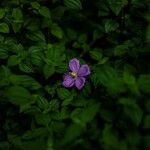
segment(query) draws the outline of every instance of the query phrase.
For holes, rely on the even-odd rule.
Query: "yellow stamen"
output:
[[[71,76],[74,78],[78,77],[77,76],[77,73],[75,72],[71,72]]]

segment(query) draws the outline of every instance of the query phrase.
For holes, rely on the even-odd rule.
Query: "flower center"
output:
[[[77,73],[75,72],[71,72],[71,76],[74,78],[78,77],[77,76]]]

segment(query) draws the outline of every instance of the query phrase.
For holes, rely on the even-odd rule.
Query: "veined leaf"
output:
[[[128,4],[128,1],[126,0],[108,0],[109,5],[113,12],[117,15],[119,14],[122,8]]]
[[[64,0],[65,7],[66,5],[69,9],[73,9],[78,10],[82,9],[82,4],[80,0]]]
[[[32,102],[31,96],[28,90],[20,86],[13,86],[9,88],[8,87],[7,93],[7,97],[8,97],[10,102],[14,104],[18,105],[22,106],[20,105],[24,105],[28,103]]]
[[[26,75],[10,75],[10,82],[14,85],[20,85],[27,88],[32,89],[38,89],[42,86],[35,80],[33,80],[35,79],[31,77]]]
[[[115,31],[119,26],[119,25],[116,21],[112,20],[106,20],[105,25],[105,29],[106,33],[108,33],[112,31]]]
[[[48,65],[46,63],[43,69],[43,72],[46,79],[47,79],[54,74],[55,70],[55,67],[52,65]]]

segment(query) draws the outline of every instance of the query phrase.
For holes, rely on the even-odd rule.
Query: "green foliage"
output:
[[[0,32],[3,33],[9,33],[9,26],[5,23],[0,23]]]
[[[31,99],[31,96],[28,90],[20,86],[13,86],[7,89],[7,96],[9,100],[10,101],[14,104],[19,105],[23,105],[29,103]]]
[[[121,76],[119,76],[119,73],[117,71],[110,67],[106,66],[100,66],[95,69],[96,70],[94,74],[93,72],[92,79],[93,83],[94,81],[95,86],[99,85],[103,85],[103,86],[107,87],[108,91],[113,93],[117,93],[124,92],[125,88],[124,89],[124,84]]]
[[[23,19],[23,15],[21,9],[17,8],[14,8],[12,11],[12,17],[13,21],[12,25],[14,32],[18,32],[20,29],[22,25]]]
[[[108,33],[112,31],[115,31],[118,27],[119,25],[116,21],[112,20],[106,20],[105,23],[105,29],[106,33]]]
[[[63,32],[61,28],[56,24],[53,24],[52,27],[51,33],[58,38],[61,39],[63,38]]]
[[[121,150],[119,149],[123,150],[127,150],[128,149],[127,144],[123,141],[120,140],[118,135],[116,131],[113,130],[111,126],[106,124],[102,134],[102,140],[103,148],[106,149],[112,149]]]
[[[138,80],[138,83],[139,87],[143,92],[148,93],[150,92],[150,75],[141,75]]]
[[[81,1],[79,0],[64,0],[64,4],[70,9],[73,9],[78,10],[79,8],[79,11],[82,7]]]
[[[128,4],[128,1],[126,0],[108,0],[109,5],[112,11],[117,15],[119,14],[122,8]]]
[[[150,51],[150,7],[149,0],[2,0],[0,4],[0,150],[73,150],[77,149],[86,150],[150,150],[150,102],[149,98],[150,94],[150,65],[149,61]],[[75,58],[80,60],[81,64],[88,64],[92,73],[87,76],[85,86],[81,91],[74,88],[65,88],[62,84],[64,74],[70,71],[68,65],[70,59]]]
[[[148,116],[145,116],[144,121],[144,128],[149,129],[150,127],[150,115],[146,115]]]
[[[142,111],[136,103],[131,99],[123,99],[125,98],[121,99],[120,98],[119,103],[123,105],[125,114],[129,117],[130,117],[133,122],[137,125],[139,125],[142,119],[143,112]]]

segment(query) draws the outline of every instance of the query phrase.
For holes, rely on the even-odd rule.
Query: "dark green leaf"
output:
[[[69,92],[70,91],[64,88],[59,88],[57,91],[57,93],[60,99],[66,99],[70,97],[71,97],[71,93]]]
[[[28,38],[31,40],[38,42],[45,42],[45,38],[44,34],[40,31],[33,31],[35,32],[27,33],[26,37],[27,35],[27,39]]]
[[[64,0],[65,7],[66,5],[69,9],[73,9],[78,10],[82,9],[82,4],[80,0]]]
[[[105,29],[106,33],[108,33],[112,31],[115,31],[119,26],[119,25],[116,21],[112,20],[106,20],[105,25]]]
[[[53,24],[52,26],[51,33],[58,38],[61,39],[63,38],[63,31],[57,24]]]
[[[35,80],[33,80],[35,79],[31,77],[26,75],[11,75],[10,78],[10,82],[15,85],[21,85],[21,86],[33,89],[38,89],[42,86]]]
[[[134,103],[136,102],[131,99],[127,99],[123,98],[124,99],[120,99],[119,102],[121,104],[124,106],[124,110],[127,116],[138,126],[139,126],[139,123],[140,125],[142,119],[143,113],[141,109],[136,103]]]
[[[0,23],[0,32],[3,33],[9,33],[9,26],[5,23]]]
[[[50,19],[51,17],[49,9],[46,7],[43,6],[38,9],[39,13],[40,14],[45,17]]]
[[[123,7],[127,5],[128,3],[128,1],[126,0],[108,0],[108,2],[110,6],[110,7],[115,14],[118,15]]]
[[[47,79],[54,74],[55,70],[55,67],[54,66],[45,64],[44,69],[43,67],[43,72],[46,79]]]
[[[148,75],[145,74],[144,76],[144,74],[140,76],[138,80],[138,84],[140,89],[145,93],[149,93],[150,91],[150,75],[146,74]]]
[[[150,129],[150,115],[147,115],[144,119],[144,128],[149,129]]]
[[[20,105],[24,105],[28,103],[32,102],[31,96],[28,90],[20,86],[13,86],[9,88],[8,87],[7,93],[7,97],[8,97],[10,102],[14,104],[18,105],[22,106]]]
[[[20,61],[18,56],[14,55],[13,55],[9,57],[8,62],[8,66],[13,66],[18,65]]]
[[[5,15],[5,9],[0,8],[0,19],[2,19]]]

